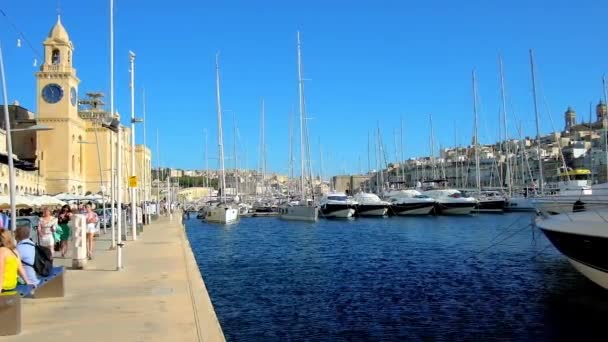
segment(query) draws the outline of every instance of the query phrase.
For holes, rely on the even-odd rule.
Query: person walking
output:
[[[60,234],[59,234],[60,247],[60,251],[63,258],[67,252],[68,246],[68,241],[71,235],[69,224],[69,222],[72,216],[71,210],[70,206],[66,204],[61,209],[58,216],[58,222]]]
[[[87,256],[89,260],[93,259],[94,236],[97,231],[98,215],[93,211],[90,203],[87,203],[85,206],[86,231],[86,236]]]
[[[5,229],[0,229],[0,296],[16,294],[16,289],[18,282],[18,274],[23,279],[26,284],[36,285],[31,283],[21,263],[19,254],[16,248],[10,231]]]
[[[51,255],[53,255],[54,245],[55,239],[54,234],[57,229],[57,218],[53,217],[49,208],[43,208],[43,214],[40,219],[37,231],[38,235],[38,239],[39,245],[47,248],[51,251]]]

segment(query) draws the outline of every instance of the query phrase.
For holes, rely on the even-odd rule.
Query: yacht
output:
[[[357,202],[356,211],[357,215],[362,216],[384,216],[387,214],[390,204],[389,202],[381,200],[376,194],[371,193],[359,192],[352,199]]]
[[[608,227],[606,219],[608,212],[605,208],[603,210],[579,212],[573,213],[553,215],[542,214],[536,220],[536,224],[547,237],[557,250],[561,252],[577,270],[589,279],[608,290],[608,251]]]
[[[331,193],[323,196],[319,203],[322,216],[326,218],[350,218],[354,216],[357,203],[355,201],[351,200],[343,193]]]
[[[434,199],[436,202],[435,207],[436,213],[450,215],[464,215],[469,214],[474,210],[477,205],[477,200],[472,197],[465,197],[459,190],[453,189],[433,189],[422,192],[422,194]]]
[[[208,209],[205,219],[208,222],[226,224],[236,222],[238,219],[239,210],[237,205],[227,203],[225,187],[226,183],[224,161],[223,132],[222,127],[222,115],[220,89],[219,59],[219,55],[216,55],[216,90],[218,133],[219,161],[220,176],[219,180],[220,182],[221,202],[215,206]]]
[[[532,203],[538,211],[554,215],[556,214],[580,211],[590,207],[603,206],[607,203],[597,196],[593,196],[593,189],[590,182],[591,171],[587,169],[576,169],[563,172],[559,174],[560,179],[558,183],[552,186],[548,186],[544,190],[544,194],[536,197],[532,199]]]
[[[300,35],[298,30],[297,35],[298,76],[299,111],[300,131],[300,164],[301,170],[300,181],[301,201],[291,201],[279,208],[280,215],[281,219],[288,220],[293,220],[314,222],[318,221],[319,209],[314,203],[314,189],[309,189],[311,194],[313,195],[313,199],[307,199],[307,188],[310,188],[310,183],[306,181],[306,171],[305,163],[308,140],[307,131],[305,127],[304,98],[303,89],[304,84],[302,76],[302,69]]]
[[[531,212],[536,211],[536,209],[532,202],[532,198],[523,195],[521,196],[516,196],[510,197],[506,199],[505,207],[505,211],[512,212]]]
[[[232,205],[223,203],[218,203],[215,207],[211,207],[206,213],[206,217],[204,219],[208,222],[217,223],[221,223],[226,224],[236,222],[238,219],[239,210]]]
[[[506,203],[506,199],[500,192],[496,191],[483,190],[477,193],[469,194],[477,200],[477,204],[474,211],[481,212],[491,212],[499,213],[504,212],[505,207]]]
[[[300,201],[292,201],[283,205],[279,207],[279,211],[281,219],[289,220],[304,221],[316,222],[318,220],[319,212],[319,208],[316,206],[310,200],[303,203]]]
[[[434,199],[422,194],[417,190],[410,189],[408,190],[398,190],[387,193],[387,198],[390,203],[390,210],[391,214],[400,216],[411,215],[427,215],[433,212],[435,205],[435,201]]]

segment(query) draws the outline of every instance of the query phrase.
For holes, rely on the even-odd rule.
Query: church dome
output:
[[[49,38],[53,39],[57,39],[66,42],[70,42],[69,37],[67,32],[61,22],[60,16],[58,16],[57,22],[53,27],[49,33]]]

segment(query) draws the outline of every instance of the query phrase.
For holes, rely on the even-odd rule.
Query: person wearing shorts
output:
[[[90,202],[85,205],[86,232],[87,256],[90,261],[93,257],[93,250],[94,236],[97,231],[98,215],[92,210]]]

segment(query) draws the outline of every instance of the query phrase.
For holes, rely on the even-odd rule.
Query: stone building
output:
[[[35,164],[37,169],[26,186],[33,193],[66,193],[82,195],[109,191],[112,174],[111,168],[115,150],[111,148],[112,142],[117,146],[117,134],[101,124],[99,118],[79,110],[79,88],[80,80],[74,67],[74,46],[59,16],[44,42],[44,60],[39,69],[35,74],[37,91],[37,115],[26,118],[38,124],[50,127],[51,131],[29,132],[21,136],[12,135],[18,144],[13,143],[14,151],[22,154],[26,160]],[[122,179],[118,180],[123,184],[122,200],[128,203],[128,179],[130,175],[137,175],[140,181],[145,174],[149,181],[151,173],[151,151],[141,144],[135,147],[136,169],[131,171],[131,133],[129,128],[122,126],[123,157],[119,164],[123,169]],[[24,121],[24,109],[14,107],[14,117]],[[4,186],[5,176],[0,177],[0,186]],[[115,113],[114,118],[119,120],[119,116]],[[36,187],[30,182],[37,182]],[[35,148],[26,144],[34,144]]]

